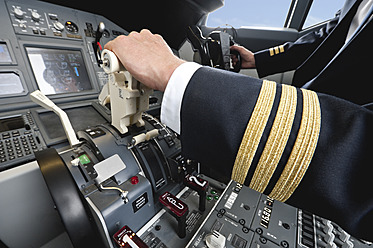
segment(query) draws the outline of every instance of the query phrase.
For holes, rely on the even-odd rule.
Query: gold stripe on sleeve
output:
[[[281,53],[285,52],[284,51],[284,45],[281,45],[279,46],[280,52]]]
[[[269,49],[270,55],[271,56],[275,55],[274,54],[274,48],[271,48]]]
[[[279,47],[277,46],[273,49],[275,50],[275,54],[279,54],[280,50],[279,52]]]
[[[271,81],[264,80],[255,106],[250,119],[247,126],[240,146],[237,154],[234,166],[232,172],[232,179],[242,184],[244,183],[247,173],[250,167],[258,146],[269,117],[273,104],[275,98],[276,90],[276,83]]]
[[[303,110],[301,123],[295,143],[287,163],[278,181],[269,196],[280,201],[285,201],[290,198],[290,197],[298,186],[306,172],[311,161],[316,148],[321,126],[321,112],[320,105],[317,94],[312,91],[302,89],[303,99]]]
[[[259,192],[263,193],[267,186],[280,160],[288,140],[295,116],[297,101],[297,91],[295,87],[287,85],[282,85],[282,91],[279,106],[266,144],[257,166],[250,184],[249,187]]]

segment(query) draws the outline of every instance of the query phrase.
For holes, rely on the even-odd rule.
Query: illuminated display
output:
[[[8,118],[0,119],[0,132],[10,131],[13,130],[17,129],[22,128],[25,126],[24,120],[23,120],[22,116],[15,116],[17,117],[12,117]]]
[[[27,47],[26,49],[36,81],[41,92],[48,95],[79,92],[93,89],[91,85],[81,52],[77,50],[67,50],[59,49],[41,48]]]
[[[13,72],[1,72],[0,75],[0,96],[11,95],[16,94],[20,94],[24,92],[24,88],[21,81],[20,76]]]
[[[8,48],[6,44],[7,43],[1,42],[0,43],[0,63],[11,63],[12,61]]]

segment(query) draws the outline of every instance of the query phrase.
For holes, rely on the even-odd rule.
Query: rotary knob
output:
[[[19,19],[23,19],[24,15],[24,12],[19,8],[14,8],[14,11],[13,11],[16,18]]]
[[[32,19],[36,22],[39,22],[41,17],[41,16],[38,12],[34,11],[32,11],[31,14]]]
[[[64,30],[64,26],[61,22],[57,21],[53,23],[53,27],[58,31],[63,31]]]

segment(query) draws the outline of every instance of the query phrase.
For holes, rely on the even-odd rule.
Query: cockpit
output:
[[[156,34],[160,34],[170,47],[174,55],[186,61],[255,78],[263,77],[256,69],[244,68],[241,55],[230,48],[234,45],[244,46],[255,53],[269,48],[269,56],[274,58],[284,53],[286,42],[294,42],[305,35],[328,29],[329,22],[343,6],[344,1],[280,0],[253,1],[241,0],[186,0],[105,2],[48,0],[44,1],[0,0],[0,248],[35,247],[49,248],[58,247],[233,247],[237,248],[252,247],[373,247],[371,242],[356,238],[327,217],[275,200],[266,193],[256,191],[234,180],[227,180],[204,168],[204,164],[185,153],[180,135],[161,121],[161,109],[164,93],[145,86],[128,72],[114,53],[105,49],[105,44],[116,38],[145,28]],[[292,85],[296,68],[286,71],[274,71],[265,76],[266,80],[286,85]]]

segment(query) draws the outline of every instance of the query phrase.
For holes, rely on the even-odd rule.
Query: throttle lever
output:
[[[168,192],[164,192],[159,198],[160,203],[164,205],[170,214],[174,217],[175,217],[178,222],[177,233],[180,239],[181,238],[185,238],[186,234],[186,218],[189,212],[189,210],[188,205],[179,199],[175,196]]]
[[[199,197],[199,209],[201,212],[205,211],[206,201],[206,192],[208,188],[209,185],[208,181],[205,180],[201,178],[197,177],[193,175],[187,174],[184,178],[184,184],[193,190],[194,190],[198,193]]]
[[[100,51],[102,48],[100,44],[100,41],[105,30],[105,24],[102,22],[101,21],[98,25],[95,35],[95,40],[93,44],[92,43],[94,51],[94,52],[98,66],[100,67],[101,66],[103,62],[101,56],[101,51]]]

